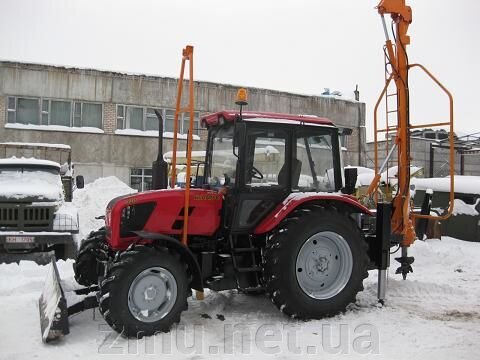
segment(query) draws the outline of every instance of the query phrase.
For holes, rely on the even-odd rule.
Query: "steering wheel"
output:
[[[254,166],[252,164],[251,173],[251,177],[255,179],[262,180],[264,177],[262,173]]]

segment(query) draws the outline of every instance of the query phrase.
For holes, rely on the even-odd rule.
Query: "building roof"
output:
[[[246,120],[251,119],[255,119],[256,121],[275,122],[281,123],[290,122],[300,122],[308,124],[321,125],[334,125],[330,119],[311,115],[297,115],[277,113],[267,112],[242,112],[242,118]],[[222,111],[206,115],[201,118],[202,126],[209,125],[217,125],[222,118],[225,121],[233,121],[238,116],[239,112],[237,111]]]

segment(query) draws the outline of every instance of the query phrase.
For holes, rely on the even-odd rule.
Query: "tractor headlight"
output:
[[[155,202],[147,202],[149,203],[144,203],[129,205],[123,208],[121,212],[120,223],[120,237],[125,237],[134,236],[136,235],[131,232],[143,230],[145,225],[154,209],[156,204]]]

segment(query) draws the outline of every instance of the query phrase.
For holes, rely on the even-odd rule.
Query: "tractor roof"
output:
[[[255,121],[260,121],[280,123],[289,123],[296,124],[299,122],[316,125],[334,125],[330,119],[311,115],[296,115],[279,113],[265,112],[242,112],[242,118],[246,120],[251,119],[255,119]],[[226,121],[233,121],[239,113],[238,111],[221,111],[203,116],[200,123],[204,126],[218,125],[221,121],[219,120],[222,118]]]

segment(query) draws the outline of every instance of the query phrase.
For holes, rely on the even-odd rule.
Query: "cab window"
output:
[[[296,139],[293,164],[297,163],[300,169],[296,169],[293,165],[292,178],[292,188],[302,191],[315,191],[328,192],[335,191],[336,184],[335,179],[334,163],[332,137],[331,133],[322,133],[320,132],[316,134],[311,131],[301,131],[297,133]],[[300,175],[295,175],[297,170]]]
[[[245,179],[245,185],[252,188],[259,187],[286,187],[288,180],[288,173],[286,159],[286,150],[287,136],[284,131],[274,130],[251,129],[248,134]]]

